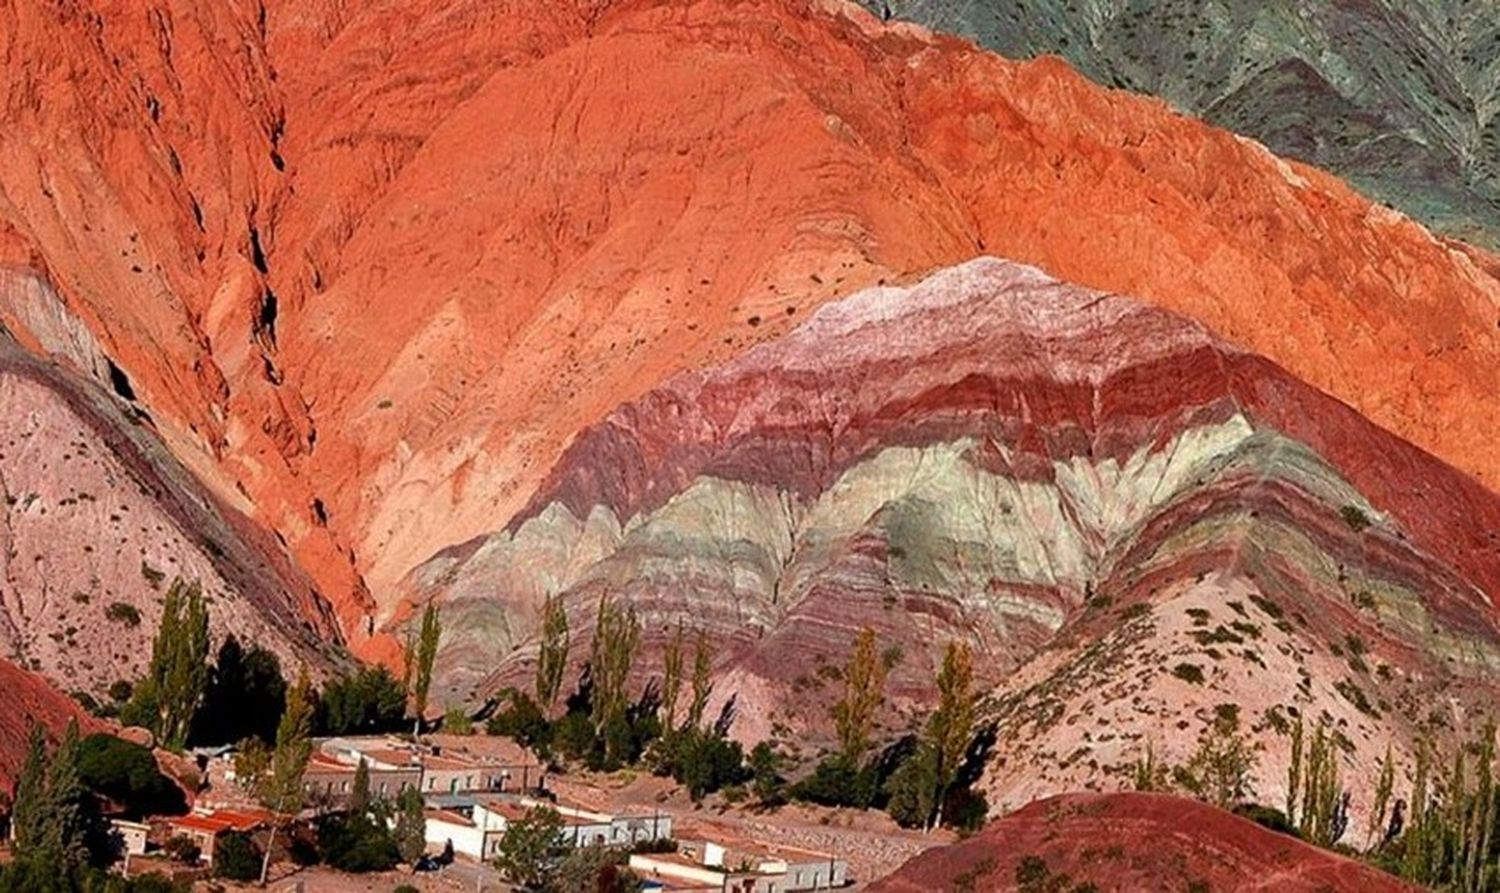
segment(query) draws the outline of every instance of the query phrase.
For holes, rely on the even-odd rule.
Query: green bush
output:
[[[124,602],[114,602],[106,608],[105,615],[108,620],[126,625],[130,627],[138,627],[142,620],[139,610],[132,605]]]
[[[222,837],[216,846],[214,856],[214,873],[219,877],[231,880],[244,881],[258,880],[260,874],[263,855],[260,848],[249,835],[239,832],[229,832]]]
[[[336,735],[398,731],[405,728],[406,691],[385,667],[361,668],[355,674],[331,681],[320,697],[314,723],[320,735]]]
[[[338,870],[353,873],[384,871],[392,869],[401,859],[392,833],[385,825],[366,813],[324,816],[318,823],[318,844],[327,863]]]
[[[79,774],[89,789],[119,805],[130,815],[171,814],[185,812],[187,805],[183,792],[170,780],[160,772],[151,751],[144,747],[107,734],[93,734],[82,740],[79,752]]]
[[[669,775],[686,787],[691,798],[696,801],[709,794],[732,785],[739,785],[750,777],[744,765],[744,754],[740,744],[695,728],[685,728],[669,734],[658,741],[654,753],[656,773]]]
[[[810,775],[792,787],[791,796],[796,799],[824,806],[866,808],[874,803],[879,787],[879,778],[873,766],[860,767],[842,754],[836,754],[821,761]]]
[[[511,687],[501,696],[507,699],[507,709],[497,712],[489,721],[485,730],[492,735],[500,735],[511,738],[522,745],[545,757],[550,753],[553,736],[553,728],[535,701],[527,694]],[[590,739],[593,733],[589,730]]]

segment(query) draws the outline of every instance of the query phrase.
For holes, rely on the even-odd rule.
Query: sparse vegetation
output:
[[[131,628],[138,627],[142,620],[140,612],[136,607],[130,604],[116,601],[105,607],[105,618],[112,622],[119,623]]]
[[[1195,685],[1203,685],[1207,679],[1200,665],[1184,662],[1174,666],[1171,671],[1173,676]]]

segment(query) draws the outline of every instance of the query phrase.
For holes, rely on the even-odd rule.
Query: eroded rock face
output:
[[[964,841],[920,854],[892,875],[867,887],[873,893],[917,893],[921,891],[966,889],[982,893],[1017,890],[1026,879],[1054,880],[1059,890],[1089,884],[1100,890],[1184,890],[1197,881],[1212,890],[1325,891],[1397,893],[1419,889],[1365,864],[1310,845],[1197,801],[1160,795],[1126,794],[1061,796],[1039,802],[1006,817]]]
[[[201,582],[206,596],[214,642],[231,633],[277,652],[289,674],[302,664],[319,677],[335,664],[339,631],[331,611],[277,543],[210,494],[166,453],[144,416],[76,375],[23,353],[14,345],[0,342],[0,499],[0,655],[42,673],[62,691],[87,693],[103,702],[111,682],[134,682],[144,675],[166,592],[174,578]]]
[[[679,371],[703,367],[786,330],[819,304],[881,280],[900,282],[987,251],[1029,262],[1066,279],[1188,313],[1490,484],[1500,473],[1491,443],[1500,412],[1491,398],[1499,353],[1495,259],[1439,240],[1318,172],[1281,162],[1256,145],[1175,115],[1159,103],[1099,89],[1054,60],[1014,64],[908,26],[886,27],[853,6],[800,3],[551,3],[515,9],[477,0],[446,0],[417,14],[392,6],[204,0],[162,8],[96,0],[62,8],[22,4],[0,12],[5,122],[0,141],[0,262],[44,280],[57,307],[36,307],[33,291],[0,288],[0,319],[31,347],[59,352],[111,379],[117,367],[176,454],[226,499],[281,534],[332,604],[352,644],[371,655],[365,616],[395,613],[404,574],[439,550],[496,529],[522,508],[575,433]]]
[[[1009,808],[1058,791],[1123,784],[1148,742],[1169,762],[1185,759],[1221,708],[1270,743],[1255,777],[1262,800],[1279,804],[1290,717],[1324,717],[1344,739],[1357,815],[1387,744],[1404,757],[1424,732],[1448,741],[1473,731],[1500,673],[1500,633],[1488,595],[1500,581],[1500,501],[1477,483],[1363,419],[1354,411],[1185,319],[1126,298],[1059,283],[1032,267],[984,258],[936,274],[912,288],[876,288],[825,306],[792,332],[725,364],[676,377],[581,434],[509,528],[434,558],[410,577],[413,598],[440,597],[447,630],[438,670],[445,697],[475,701],[529,672],[537,610],[546,593],[565,593],[581,661],[599,598],[623,599],[641,614],[647,646],[638,681],[658,673],[655,650],[678,624],[707,633],[716,648],[717,705],[736,699],[735,735],[752,742],[773,736],[813,747],[828,738],[827,705],[842,690],[836,674],[860,628],[875,628],[893,661],[888,733],[909,727],[927,713],[942,647],[954,638],[974,646],[1000,733],[985,782],[993,806]]]

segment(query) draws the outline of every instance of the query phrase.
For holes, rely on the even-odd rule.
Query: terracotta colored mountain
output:
[[[678,624],[706,633],[716,646],[716,710],[734,699],[736,736],[814,750],[829,739],[828,712],[849,647],[865,625],[892,647],[890,735],[915,726],[930,708],[935,670],[948,640],[972,643],[1000,732],[983,783],[995,808],[1013,808],[1058,791],[1123,785],[1149,744],[1170,763],[1187,759],[1203,729],[1228,710],[1265,745],[1254,785],[1263,802],[1282,803],[1291,717],[1323,717],[1339,734],[1356,816],[1362,815],[1387,745],[1409,766],[1418,738],[1454,743],[1475,732],[1497,693],[1500,630],[1488,595],[1500,582],[1500,497],[1258,356],[1221,341],[1196,323],[1129,299],[1060,283],[1031,268],[985,258],[938,273],[913,288],[875,288],[823,307],[796,329],[725,364],[676,377],[581,434],[510,527],[438,557],[412,574],[413,599],[440,598],[449,630],[438,663],[444,698],[474,702],[529,673],[537,611],[545,594],[563,593],[581,663],[600,598],[631,604],[642,618],[648,655],[637,664],[641,679],[658,672],[655,650]],[[496,656],[517,649],[494,675]]]
[[[1188,313],[1488,483],[1500,479],[1493,371],[1500,362],[1494,258],[1438,239],[1316,171],[1283,163],[1252,143],[1176,115],[1157,102],[1102,90],[1054,60],[1015,64],[909,27],[887,28],[854,7],[793,0],[520,4],[451,0],[425,6],[191,0],[168,8],[98,0],[59,7],[24,3],[0,10],[0,278],[0,320],[30,348],[65,357],[147,411],[171,450],[228,504],[281,534],[364,653],[368,614],[397,615],[400,579],[436,551],[503,526],[530,498],[576,432],[681,370],[701,367],[782,332],[820,303],[880,280],[898,281],[990,251],[1037,265],[1060,277]]]
[[[71,720],[77,719],[84,733],[97,729],[97,723],[70,700],[49,687],[40,677],[22,670],[4,659],[0,659],[0,790],[7,798],[13,790],[16,779],[24,763],[32,728],[40,724],[52,740],[59,738]]]
[[[916,893],[935,890],[968,890],[977,893],[1036,890],[1161,891],[1221,890],[1320,893],[1394,893],[1419,889],[1359,862],[1315,847],[1202,803],[1168,796],[1132,794],[1062,796],[1039,802],[990,825],[983,832],[957,844],[928,851],[867,888],[872,893]]]

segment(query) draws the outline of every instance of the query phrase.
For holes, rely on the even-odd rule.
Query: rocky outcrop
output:
[[[876,288],[825,306],[792,332],[722,365],[676,377],[581,434],[509,528],[434,558],[410,577],[413,599],[441,598],[448,631],[438,668],[445,697],[476,701],[527,672],[536,612],[546,593],[565,594],[581,661],[599,599],[628,601],[643,617],[647,656],[636,665],[641,682],[658,672],[654,650],[680,623],[714,641],[719,705],[735,699],[737,735],[751,742],[771,736],[812,748],[828,739],[827,705],[839,691],[838,672],[860,627],[876,629],[892,661],[890,735],[924,717],[943,644],[957,638],[975,647],[1000,733],[985,781],[995,807],[1010,808],[1056,791],[1122,784],[1149,742],[1167,760],[1185,759],[1221,708],[1272,741],[1256,778],[1261,797],[1279,803],[1290,718],[1319,717],[1342,735],[1358,803],[1387,744],[1404,757],[1424,733],[1448,742],[1473,732],[1500,671],[1500,633],[1489,595],[1500,581],[1500,498],[1266,361],[1177,316],[1126,298],[1059,283],[1034,268],[984,258],[939,273],[910,288]]]
[[[1129,794],[1060,796],[1039,802],[1002,819],[964,841],[920,854],[892,875],[868,886],[871,893],[916,893],[920,891],[965,889],[979,893],[1033,889],[1161,890],[1334,891],[1341,893],[1394,893],[1419,889],[1355,860],[1318,848],[1197,801],[1159,795]]]
[[[908,26],[886,26],[853,7],[815,2],[557,3],[518,11],[475,0],[447,0],[418,14],[398,6],[198,1],[165,8],[98,3],[1,10],[0,261],[48,289],[0,288],[0,319],[31,347],[54,351],[129,387],[172,450],[224,499],[281,534],[330,602],[353,646],[371,655],[366,615],[396,615],[403,575],[439,550],[498,528],[523,507],[575,433],[679,371],[706,366],[783,332],[824,302],[882,280],[895,283],[987,251],[1029,262],[1063,278],[1189,314],[1490,484],[1500,473],[1491,442],[1500,414],[1490,397],[1499,353],[1494,259],[1440,240],[1313,170],[1282,162],[1255,144],[1178,116],[1158,102],[1102,90],[1053,59],[1015,64]]]

